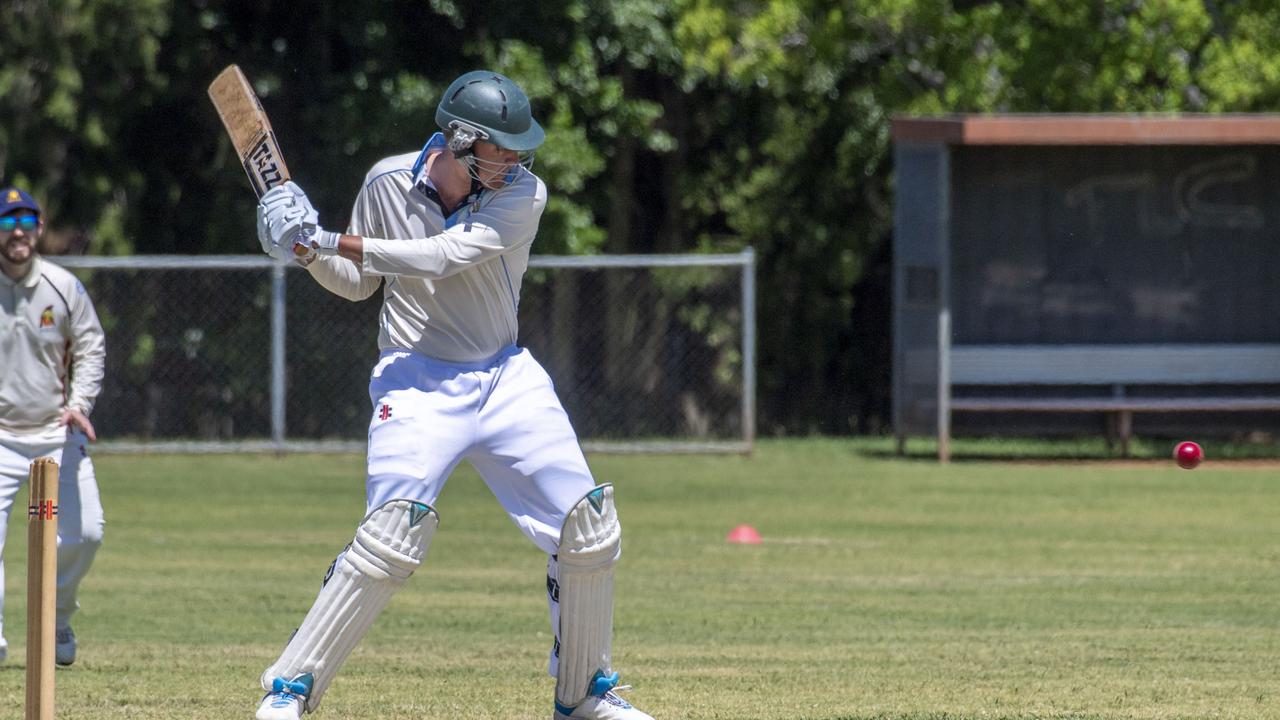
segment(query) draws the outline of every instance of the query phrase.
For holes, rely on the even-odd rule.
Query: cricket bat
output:
[[[233,144],[257,196],[261,197],[268,190],[289,180],[290,176],[267,115],[250,83],[237,65],[233,64],[226,67],[209,85],[208,93]]]

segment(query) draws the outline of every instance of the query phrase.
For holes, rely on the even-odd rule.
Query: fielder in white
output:
[[[524,93],[510,78],[477,70],[457,78],[445,92],[435,113],[439,129],[421,151],[385,158],[368,172],[346,235],[324,230],[304,192],[292,182],[264,194],[258,209],[259,237],[266,252],[279,259],[296,257],[327,290],[356,301],[383,287],[378,359],[369,384],[373,407],[367,455],[367,514],[347,549],[337,557],[313,606],[277,661],[261,675],[266,694],[257,711],[258,720],[295,720],[316,709],[338,669],[393,594],[422,562],[438,523],[434,504],[452,470],[465,458],[473,464],[517,526],[548,555],[548,597],[555,640],[548,669],[556,681],[553,719],[653,720],[618,696],[618,675],[611,667],[613,572],[622,548],[612,486],[595,484],[570,423],[543,368],[516,343],[519,290],[547,195],[544,183],[530,171],[533,152],[545,138]]]
[[[45,228],[39,206],[25,191],[11,188],[0,190],[0,437],[0,550],[1,554],[14,499],[28,477],[31,460],[47,456],[60,463],[55,662],[69,666],[76,658],[77,642],[69,621],[78,607],[78,587],[89,570],[102,541],[104,518],[94,471],[85,445],[97,438],[89,416],[101,388],[105,356],[104,334],[86,288],[70,273],[38,256],[35,244]],[[0,662],[8,654],[0,615]],[[0,560],[0,614],[3,609],[3,564]]]

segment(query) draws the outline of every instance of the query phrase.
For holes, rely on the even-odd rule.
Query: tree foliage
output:
[[[247,189],[203,91],[210,78],[230,61],[241,64],[256,82],[292,168],[331,224],[343,223],[364,170],[379,157],[418,148],[433,130],[433,107],[441,88],[460,72],[484,65],[523,82],[549,132],[536,167],[553,191],[537,250],[543,253],[710,251],[755,247],[759,261],[761,425],[763,432],[875,430],[887,414],[889,246],[893,181],[888,120],[896,113],[997,112],[1254,112],[1275,109],[1280,94],[1280,8],[1263,0],[1094,0],[1080,4],[1042,0],[634,0],[519,3],[391,0],[351,4],[132,0],[13,0],[0,5],[0,180],[28,186],[45,200],[60,244],[97,253],[248,252],[255,247]]]

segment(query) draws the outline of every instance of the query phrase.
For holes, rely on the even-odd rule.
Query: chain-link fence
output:
[[[298,268],[259,257],[152,256],[115,258],[57,257],[49,259],[73,270],[86,284],[107,332],[106,380],[93,417],[102,437],[97,452],[296,450],[358,450],[364,447],[369,418],[368,373],[375,360],[380,294],[355,304],[327,293]],[[733,255],[532,257],[520,297],[521,341],[547,369],[586,449],[595,451],[749,451],[754,439],[755,371],[754,254],[749,250]]]

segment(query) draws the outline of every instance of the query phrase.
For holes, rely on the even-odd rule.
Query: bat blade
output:
[[[259,198],[268,190],[289,180],[290,176],[269,120],[256,93],[239,67],[233,64],[225,68],[208,86],[208,93],[241,161],[256,194]]]

